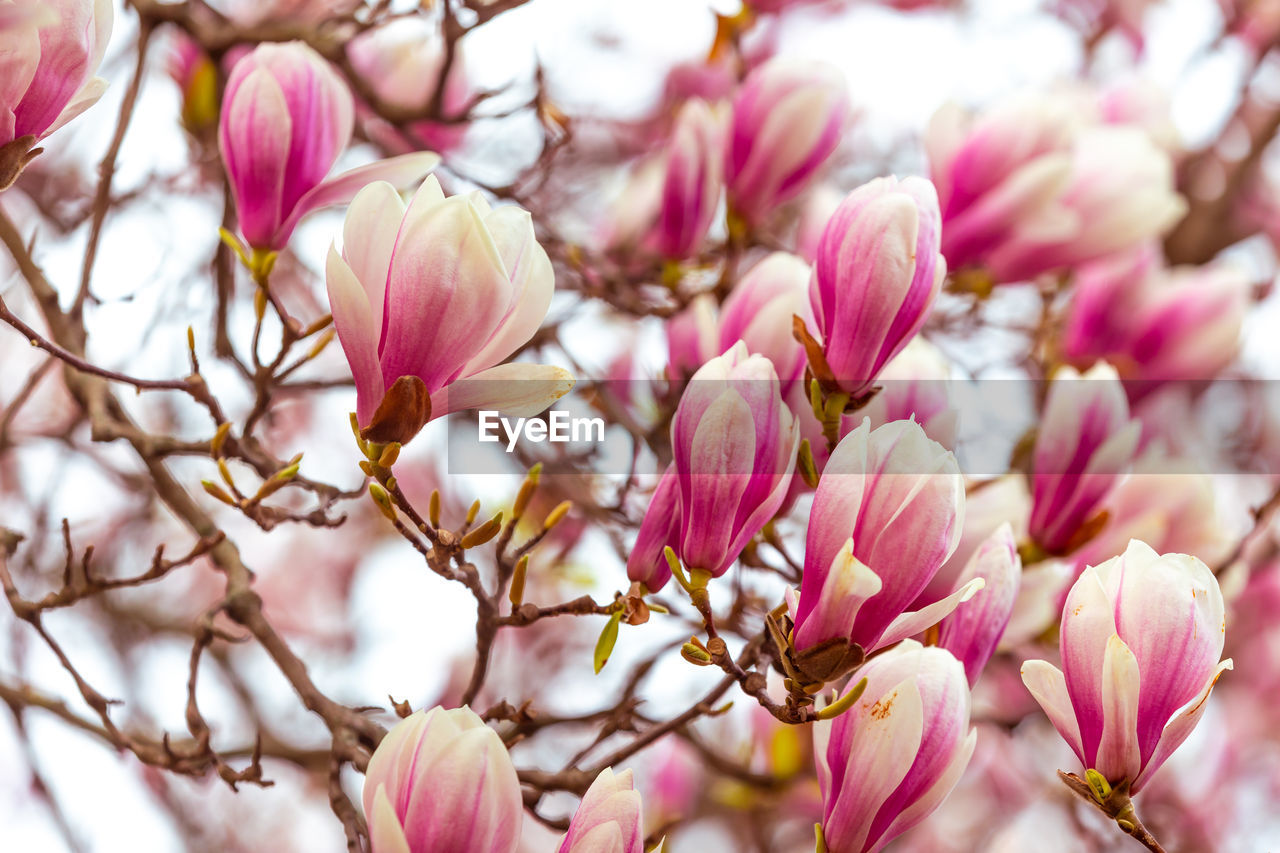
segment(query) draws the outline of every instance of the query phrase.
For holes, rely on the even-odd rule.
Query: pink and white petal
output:
[[[922,821],[937,809],[959,782],[972,757],[976,745],[977,729],[971,730],[959,747],[944,771],[933,785],[911,804],[901,811],[867,853],[875,853],[891,840],[907,831]]]
[[[1108,639],[1103,668],[1102,693],[1103,730],[1093,768],[1113,783],[1124,779],[1135,780],[1141,769],[1141,759],[1137,736],[1138,708],[1140,689],[1140,674],[1136,657],[1118,634]]]
[[[907,678],[875,700],[878,711],[863,704],[845,713],[860,715],[844,724],[857,726],[850,741],[848,756],[856,765],[856,773],[846,774],[835,802],[827,802],[824,832],[833,850],[861,850],[874,817],[883,803],[902,782],[915,760],[924,730],[923,701],[915,678]]]
[[[94,77],[89,80],[74,96],[49,127],[40,137],[43,138],[56,131],[94,105],[106,91],[108,83],[104,78]]]
[[[435,204],[426,203],[419,192],[407,210],[397,238],[388,277],[380,358],[387,383],[402,375],[419,376],[432,392],[463,376],[462,368],[493,332],[510,297],[510,286],[496,248],[474,208],[463,196],[454,196]]]
[[[1087,764],[1081,744],[1079,729],[1063,674],[1058,668],[1044,660],[1031,660],[1024,662],[1021,671],[1022,681],[1032,696],[1042,708],[1059,733],[1076,754],[1083,764]]]
[[[1085,569],[1069,592],[1064,605],[1060,637],[1062,668],[1079,727],[1083,756],[1095,756],[1103,729],[1101,712],[1103,705],[1102,685],[1104,660],[1108,639],[1116,633],[1113,602],[1097,570],[1091,567]]]
[[[882,648],[919,633],[936,624],[956,609],[960,604],[969,600],[985,586],[985,580],[981,578],[973,578],[948,596],[919,610],[902,614],[893,620],[879,639],[874,643],[869,651]]]
[[[352,200],[344,220],[342,256],[362,286],[369,302],[376,345],[380,343],[383,324],[383,311],[389,267],[398,229],[405,212],[405,206],[395,188],[388,182],[376,181],[361,189]]]
[[[497,366],[449,384],[432,394],[432,419],[451,412],[475,409],[494,409],[515,417],[529,417],[539,414],[570,391],[576,382],[571,374],[563,368],[550,365],[523,363],[511,363]]]
[[[411,849],[395,811],[383,786],[379,785],[373,800],[373,810],[368,819],[372,853],[411,853]]]
[[[484,221],[495,241],[512,285],[514,300],[502,322],[480,352],[468,362],[465,372],[474,372],[485,369],[509,357],[519,347],[528,341],[541,325],[550,306],[554,288],[554,271],[545,250],[536,242],[529,213],[519,208],[508,205],[499,208],[486,215]]]
[[[365,288],[332,245],[326,260],[326,284],[336,331],[351,368],[357,391],[357,419],[362,426],[367,426],[381,401],[385,391],[377,350],[379,328],[373,324],[373,314]]]
[[[1132,785],[1132,792],[1137,793],[1168,758],[1189,736],[1205,712],[1208,698],[1218,679],[1224,671],[1233,669],[1233,660],[1227,659],[1220,662],[1200,693],[1190,704],[1167,724],[1153,753]]]
[[[376,181],[384,181],[396,187],[408,187],[428,174],[440,163],[440,156],[432,152],[412,152],[361,166],[343,173],[316,186],[302,196],[280,229],[279,242],[282,247],[303,216],[315,210],[348,202],[365,186]]]

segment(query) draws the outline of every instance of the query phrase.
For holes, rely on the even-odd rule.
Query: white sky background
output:
[[[780,52],[822,57],[845,70],[855,103],[868,120],[858,132],[868,148],[920,169],[919,133],[936,107],[949,98],[976,105],[1023,86],[1042,86],[1073,77],[1081,63],[1077,37],[1029,0],[985,0],[960,13],[903,13],[861,6],[840,17],[794,12],[783,29]],[[549,68],[552,91],[570,114],[636,115],[658,94],[663,81],[658,69],[705,53],[714,24],[699,0],[535,0],[477,32],[468,46],[469,69],[480,86],[496,86],[527,74],[535,52]],[[210,315],[212,283],[198,275],[216,240],[217,201],[169,195],[109,219],[96,268],[95,291],[106,303],[89,314],[92,354],[101,362],[147,376],[179,375],[183,362],[185,318]],[[377,548],[359,577],[351,610],[361,633],[357,656],[308,656],[319,685],[344,700],[379,702],[389,693],[417,702],[444,687],[447,656],[470,654],[473,608],[468,593],[428,573],[399,542]],[[42,772],[77,829],[85,851],[186,850],[129,757],[122,758],[43,714],[27,715]],[[1228,49],[1207,58],[1197,54],[1217,26],[1214,0],[1167,0],[1149,16],[1149,51],[1140,67],[1172,92],[1174,123],[1191,144],[1211,138],[1231,109],[1241,59]],[[188,644],[160,645],[124,673],[95,648],[96,639],[74,615],[60,614],[49,625],[94,684],[109,695],[136,680],[162,725],[182,733]],[[153,174],[177,175],[187,167],[187,144],[177,124],[178,98],[156,50],[115,182],[117,193],[135,186]],[[61,851],[66,849],[47,812],[34,797],[10,715],[0,712],[0,851]],[[296,785],[286,779],[275,789],[244,788],[238,799],[223,794],[222,782],[191,783],[194,802],[211,793],[220,812],[252,814],[293,825],[298,850],[342,850],[341,831],[321,797],[299,808]],[[132,18],[119,10],[111,50],[101,73],[112,82],[108,95],[85,116],[47,141],[45,157],[91,172],[107,144],[131,69]],[[356,482],[355,461],[345,423],[355,395],[337,392],[327,401],[335,426],[305,445],[304,473],[346,485]],[[0,673],[9,673],[20,656],[41,688],[72,698],[74,687],[31,633],[0,607]],[[70,468],[59,482],[54,511],[82,524],[93,521],[99,488],[83,465]],[[78,276],[86,228],[64,243],[38,242],[39,259],[52,280],[68,291]],[[303,263],[317,271],[342,214],[315,215],[297,234],[291,246]],[[517,480],[488,477],[456,482],[460,495],[509,499]],[[285,687],[276,690],[281,724],[323,733]],[[569,331],[586,354],[613,345],[612,335],[586,318]],[[260,536],[247,535],[255,566],[275,559],[305,583],[305,566],[292,566]],[[659,330],[652,324],[643,334],[640,360],[656,373],[664,361]],[[1254,364],[1276,364],[1276,337],[1252,334],[1245,356]],[[595,593],[607,595],[624,581],[604,546]],[[680,696],[706,680],[693,667],[671,666],[668,679]],[[45,478],[53,450],[21,451],[27,477]],[[208,369],[216,390],[234,401],[237,376]],[[1255,330],[1280,321],[1274,299],[1250,321]],[[322,363],[328,376],[346,369],[335,343]],[[232,729],[210,688],[204,714]],[[0,290],[28,309],[15,278],[0,278]],[[672,851],[715,850],[714,841],[691,837]],[[1130,63],[1125,48],[1111,43],[1103,51],[1119,68]],[[615,663],[602,679],[622,673],[628,637],[625,633]],[[23,520],[0,502],[0,522],[21,528]],[[184,318],[146,333],[155,315]],[[182,467],[193,482],[210,471],[195,464]],[[423,455],[434,448],[425,434],[411,451]],[[12,191],[3,198],[11,213],[24,209]],[[369,158],[364,150],[349,154],[339,168]],[[589,703],[594,682],[581,681],[582,697]],[[279,679],[263,661],[262,680]],[[315,276],[315,290],[323,298],[323,276]]]

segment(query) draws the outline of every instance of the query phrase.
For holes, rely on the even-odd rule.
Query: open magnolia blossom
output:
[[[349,202],[361,188],[374,181],[387,181],[402,187],[418,181],[439,163],[439,156],[430,152],[417,152],[374,162],[326,180],[329,171],[351,140],[354,118],[353,100],[346,83],[320,55],[300,41],[281,44],[262,44],[235,64],[225,87],[219,131],[219,144],[236,205],[242,235],[251,248],[262,251],[283,249],[301,218],[316,209]]]
[[[962,586],[944,599],[911,613],[904,612],[956,547],[963,523],[964,487],[954,455],[927,437],[915,421],[896,421],[872,431],[866,420],[833,451],[817,488],[808,527],[802,584],[795,612],[794,647],[802,653],[834,640],[857,644],[865,653],[908,637],[936,623],[960,602],[981,588],[981,580]]]
[[[375,441],[407,443],[430,419],[467,408],[494,408],[522,417],[539,413],[570,390],[574,381],[565,369],[547,365],[502,362],[532,337],[546,315],[554,286],[554,273],[545,252],[535,239],[529,213],[512,205],[491,208],[478,193],[447,197],[431,175],[406,206],[390,183],[372,183],[353,199],[344,224],[341,249],[331,246],[326,269],[329,295],[335,325],[356,382],[358,423],[365,438]]]
[[[1022,667],[1022,680],[1086,769],[1096,771],[1114,787],[1127,784],[1129,793],[1137,793],[1191,732],[1204,714],[1208,696],[1222,671],[1232,668],[1232,660],[1219,660],[1225,642],[1225,606],[1216,578],[1206,565],[1195,557],[1178,554],[1159,555],[1143,542],[1133,540],[1123,554],[1094,567],[1087,567],[1070,591],[1062,612],[1061,633],[1062,670],[1042,660],[1027,661]]]
[[[24,165],[40,152],[33,146],[96,103],[106,90],[107,82],[95,74],[105,54],[113,23],[113,3],[109,0],[18,0],[0,5],[0,191],[12,184]]]

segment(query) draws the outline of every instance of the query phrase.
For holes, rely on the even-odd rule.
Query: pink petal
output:
[[[1029,660],[1024,663],[1021,670],[1022,680],[1032,696],[1042,708],[1059,733],[1086,767],[1090,764],[1085,758],[1081,743],[1079,727],[1062,672],[1048,662],[1041,660]]]

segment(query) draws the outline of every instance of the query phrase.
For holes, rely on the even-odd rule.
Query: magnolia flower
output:
[[[641,796],[634,788],[632,771],[627,769],[616,775],[610,767],[602,770],[585,794],[557,853],[644,853],[644,834],[641,813]]]
[[[938,253],[939,215],[934,189],[926,179],[908,178],[902,181],[881,177],[853,191],[838,207],[822,236],[810,288],[810,301],[822,344],[808,340],[809,363],[814,375],[828,387],[837,387],[854,398],[865,394],[886,364],[907,345],[923,324],[945,277],[946,263]]]
[[[998,281],[1023,281],[1044,273],[1091,261],[1161,235],[1182,217],[1187,205],[1176,192],[1173,166],[1168,154],[1157,147],[1143,130],[1129,126],[1101,126],[1084,130],[1075,141],[1071,155],[1070,177],[1056,200],[1063,214],[1054,228],[1020,225],[1011,237],[986,257],[985,265]]]
[[[982,591],[967,605],[956,610],[941,621],[937,645],[951,652],[962,662],[970,685],[975,684],[984,667],[994,652],[1010,619],[1020,586],[1021,564],[1011,526],[1006,522],[975,551],[958,582],[962,586],[977,578],[983,581]]]
[[[722,113],[698,98],[685,102],[678,115],[672,133],[666,158],[661,203],[652,238],[659,252],[667,258],[682,258],[695,254],[701,246],[715,218],[723,185],[721,149],[724,123]]]
[[[328,180],[324,179],[351,139],[353,124],[353,101],[344,81],[319,54],[300,41],[281,44],[261,44],[234,65],[224,91],[219,130],[219,145],[245,240],[253,249],[265,251],[283,249],[301,217],[316,209],[349,201],[360,189],[375,180],[386,180],[403,187],[420,179],[440,161],[437,155],[427,152],[408,154],[359,167]]]
[[[831,641],[848,641],[867,653],[912,635],[932,625],[982,587],[980,579],[964,585],[948,597],[917,612],[903,613],[956,547],[963,522],[964,486],[954,455],[930,439],[914,421],[896,421],[872,431],[867,420],[842,440],[832,454],[819,483],[809,519],[801,591],[796,605],[794,647],[801,654]],[[812,673],[820,681],[823,673]]]
[[[1048,393],[1033,453],[1033,506],[1028,530],[1033,539],[1049,553],[1065,553],[1077,546],[1080,532],[1091,532],[1084,527],[1133,460],[1140,434],[1140,424],[1130,420],[1125,392],[1113,367],[1101,362],[1083,375],[1068,367],[1055,374]]]
[[[571,388],[574,381],[564,369],[545,365],[500,364],[536,332],[550,304],[555,279],[550,261],[535,238],[529,213],[513,205],[491,209],[478,193],[446,197],[433,175],[426,180],[406,208],[392,185],[382,182],[371,183],[353,199],[345,220],[341,251],[333,245],[326,261],[328,290],[337,333],[352,369],[357,391],[357,420],[366,439],[406,442],[429,420],[452,411],[481,407],[500,408],[516,416],[540,412]]]
[[[1022,668],[1023,682],[1085,767],[1097,771],[1114,787],[1127,781],[1130,793],[1137,793],[1190,733],[1204,713],[1209,692],[1222,672],[1232,666],[1230,659],[1220,661],[1225,631],[1224,602],[1215,575],[1197,558],[1179,554],[1160,555],[1143,543],[1134,539],[1122,555],[1085,570],[1070,591],[1062,611],[1061,634],[1062,671],[1042,660],[1027,661]]]
[[[428,711],[419,711],[400,721],[388,732],[369,760],[362,799],[374,853],[435,853],[446,850],[456,853],[514,853],[519,847],[523,802],[518,778],[502,740],[468,707],[450,710],[437,706]]]
[[[758,224],[781,203],[799,195],[838,145],[852,113],[842,72],[826,64],[776,58],[755,69],[744,82],[733,100],[731,129],[726,141],[725,170],[730,210],[751,225]]]
[[[113,4],[108,0],[22,0],[0,6],[0,189],[7,188],[37,152],[32,146],[92,106],[106,90],[106,81],[94,75],[105,53],[113,22]]]
[[[1021,229],[1054,231],[1064,216],[1058,201],[1071,174],[1071,149],[1080,119],[1069,100],[1038,95],[1010,98],[972,118],[954,104],[946,104],[935,113],[926,131],[925,142],[942,217],[941,251],[952,269],[983,265],[989,254]]]
[[[1158,247],[1149,244],[1133,252],[1124,253],[1079,268],[1062,341],[1064,355],[1080,365],[1099,358],[1114,362],[1127,378],[1142,380],[1129,388],[1132,399],[1141,396],[1160,381],[1211,379],[1237,355],[1250,291],[1249,279],[1242,269],[1225,264],[1200,267],[1163,268]]]
[[[691,572],[717,577],[725,572],[748,542],[777,512],[786,494],[796,462],[799,434],[797,422],[780,397],[778,378],[771,363],[760,355],[749,355],[745,344],[736,344],[719,357],[710,360],[694,374],[679,403],[671,427],[674,464],[680,487],[680,546],[676,551]]]
[[[831,853],[874,853],[931,814],[957,784],[973,753],[977,733],[969,729],[970,697],[963,667],[948,651],[906,640],[899,646],[867,662],[857,674],[866,680],[865,690],[852,708],[833,719],[814,724],[814,747],[823,803],[822,834]]]

